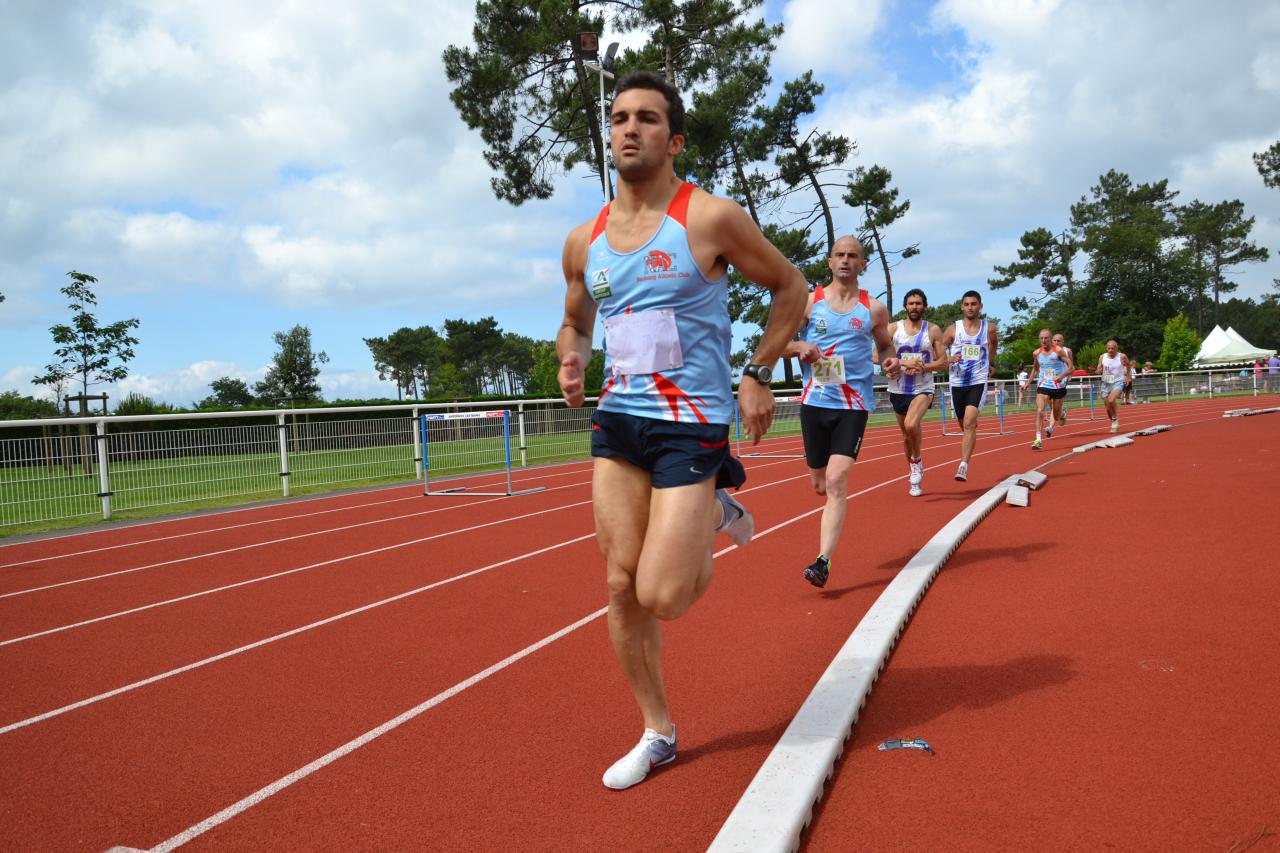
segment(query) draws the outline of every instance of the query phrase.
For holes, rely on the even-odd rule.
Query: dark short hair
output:
[[[982,299],[979,293],[975,290],[970,290],[963,293],[961,301],[967,298],[972,297],[977,300],[981,305]]]
[[[668,106],[668,118],[669,130],[672,135],[685,135],[685,109],[679,91],[663,76],[647,71],[633,71],[623,75],[617,82],[614,92],[614,97],[630,89],[647,89],[660,92],[666,99]]]
[[[903,298],[903,305],[905,309],[907,300],[914,296],[919,296],[927,309],[928,305],[927,297],[921,289],[917,288],[913,288],[906,293]]]

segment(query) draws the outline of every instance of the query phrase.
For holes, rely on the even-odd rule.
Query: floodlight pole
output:
[[[608,166],[609,132],[605,104],[605,97],[604,82],[606,78],[613,80],[615,75],[604,68],[602,63],[594,61],[583,61],[584,68],[597,72],[599,81],[600,127],[602,151],[602,159],[601,164],[605,203],[610,202],[612,197],[612,189]]]

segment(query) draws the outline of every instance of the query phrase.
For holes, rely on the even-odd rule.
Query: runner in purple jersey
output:
[[[997,348],[997,334],[995,321],[982,317],[982,298],[977,291],[971,290],[963,294],[961,302],[962,318],[946,331],[942,344],[950,359],[950,385],[951,399],[956,418],[962,426],[961,460],[955,474],[956,481],[967,481],[969,464],[976,443],[979,413],[986,402],[989,373],[993,366]]]
[[[922,421],[932,404],[934,393],[934,372],[947,368],[949,362],[942,347],[942,332],[923,318],[928,306],[926,297],[922,290],[914,288],[905,295],[903,304],[906,316],[890,325],[889,332],[900,367],[898,375],[888,379],[889,399],[903,435],[904,449],[909,465],[909,495],[921,496],[924,470],[922,455]]]
[[[746,475],[728,453],[731,390],[728,366],[729,323],[723,291],[729,266],[772,292],[770,319],[740,387],[738,401],[743,425],[755,443],[770,428],[774,404],[768,374],[801,320],[808,290],[802,274],[777,251],[738,204],[690,187],[674,174],[673,160],[684,148],[684,109],[678,92],[661,76],[639,71],[618,80],[610,118],[611,146],[618,179],[618,196],[606,209],[571,232],[564,247],[565,315],[558,337],[559,383],[568,406],[581,406],[584,400],[584,367],[589,358],[597,312],[604,314],[610,386],[592,419],[593,501],[597,540],[606,561],[609,633],[616,655],[643,717],[644,733],[635,747],[604,772],[604,785],[619,790],[643,781],[651,769],[675,759],[676,737],[662,677],[662,621],[680,617],[703,593],[711,580],[713,530],[724,531],[740,546],[752,536],[752,517],[719,486],[740,486]]]

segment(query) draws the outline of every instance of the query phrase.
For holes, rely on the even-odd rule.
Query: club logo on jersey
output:
[[[855,329],[860,330],[864,328],[864,324],[860,318],[854,317],[849,321],[849,327]]]
[[[827,322],[825,318],[819,316],[815,323],[816,332],[820,334],[825,334],[827,331]]]
[[[664,272],[671,271],[673,264],[672,256],[662,251],[654,249],[650,251],[645,259],[645,265],[646,271],[650,273]]]
[[[611,286],[608,275],[609,271],[607,267],[593,271],[591,287],[593,297],[598,300],[603,299],[611,295]]]

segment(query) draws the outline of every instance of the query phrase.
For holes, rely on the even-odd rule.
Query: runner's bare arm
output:
[[[691,242],[707,240],[717,259],[722,259],[751,281],[769,290],[771,294],[770,316],[751,362],[771,367],[782,355],[799,327],[806,308],[808,288],[802,275],[765,237],[744,210],[732,201],[698,192],[694,194],[690,207]],[[738,398],[743,424],[754,445],[766,433],[772,422],[774,403],[772,389],[751,379],[739,384]]]
[[[798,357],[803,362],[812,364],[821,358],[822,354],[819,348],[811,342],[799,340],[793,340],[788,342],[784,352],[784,357]],[[807,327],[812,309],[813,303],[813,293],[809,292],[806,301],[806,305],[798,331],[802,331]]]
[[[562,263],[566,284],[565,309],[564,317],[556,338],[557,355],[560,360],[558,379],[565,402],[572,407],[582,406],[585,396],[584,382],[585,369],[591,358],[591,346],[597,306],[585,286],[585,267],[588,231],[592,223],[584,223],[569,234],[563,250]]]
[[[996,356],[998,345],[998,336],[995,321],[987,319],[988,339],[988,350],[990,361],[990,367],[994,369]]]
[[[934,338],[931,340],[933,360],[924,366],[924,372],[933,372],[945,369],[949,362],[946,356],[946,349],[944,345],[945,335],[942,339]]]
[[[900,372],[899,361],[893,348],[892,339],[888,331],[889,323],[889,312],[883,303],[876,299],[872,299],[870,309],[872,324],[872,337],[875,342],[879,362],[886,376],[895,377]]]

